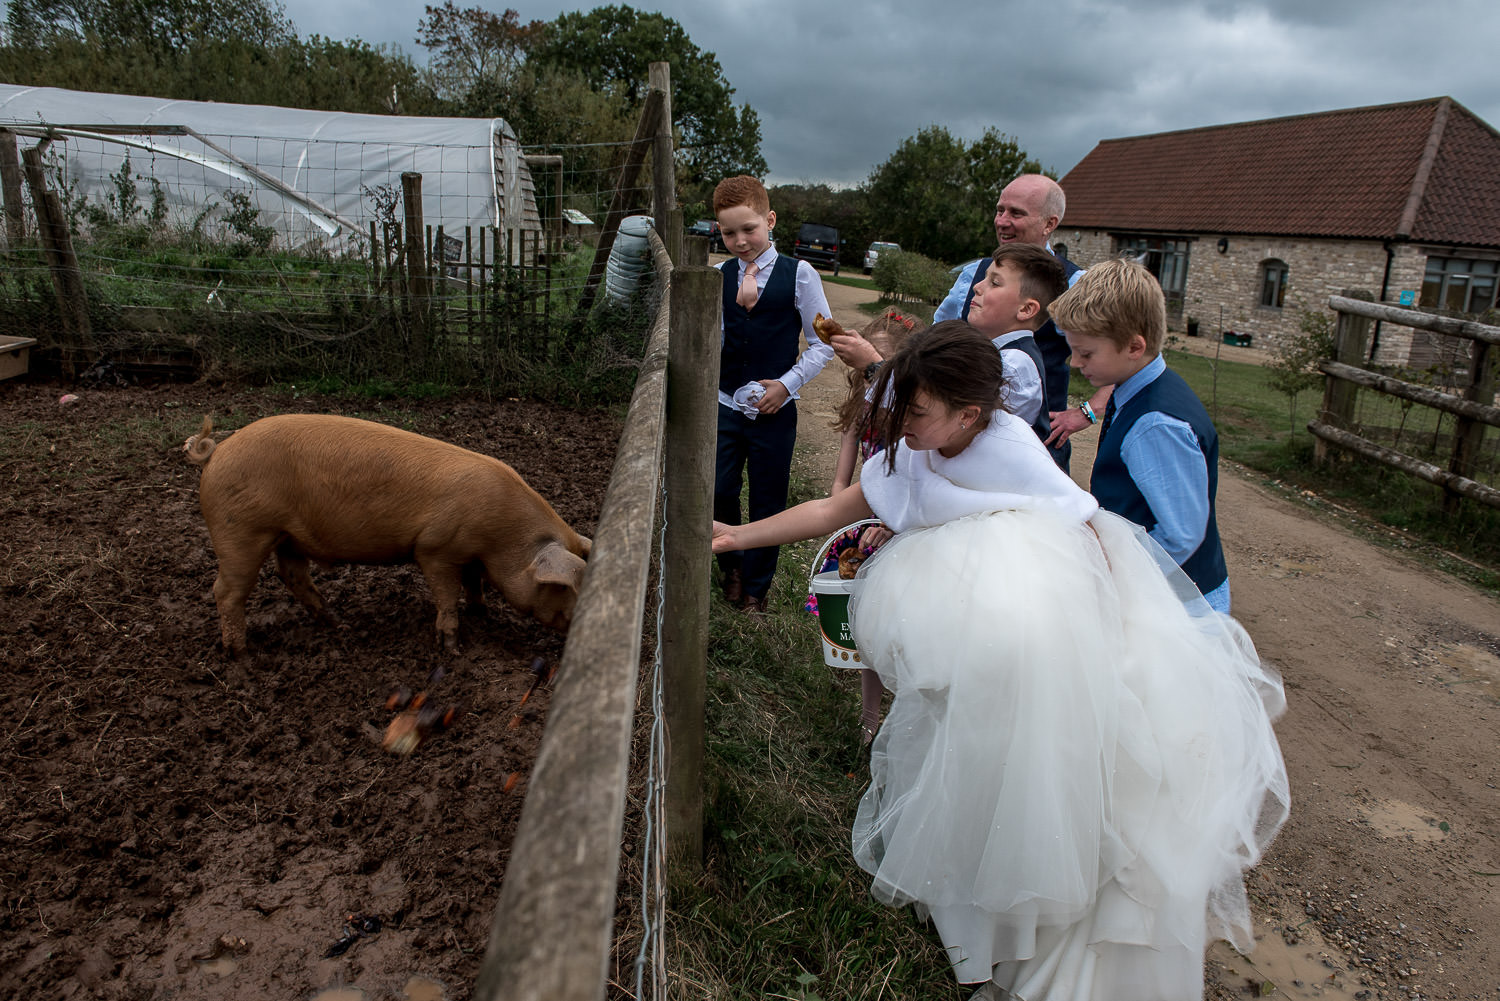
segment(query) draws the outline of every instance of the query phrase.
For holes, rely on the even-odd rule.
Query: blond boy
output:
[[[1230,605],[1229,583],[1216,520],[1218,438],[1213,423],[1200,401],[1179,375],[1167,369],[1161,353],[1166,327],[1165,300],[1158,282],[1143,266],[1132,261],[1114,260],[1090,268],[1075,285],[1052,303],[1049,310],[1072,350],[1072,364],[1096,387],[1115,385],[1104,415],[1090,489],[1102,507],[1143,526],[1189,576],[1215,609],[1228,614]]]

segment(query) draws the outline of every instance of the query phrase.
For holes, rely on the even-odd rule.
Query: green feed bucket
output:
[[[863,582],[859,579],[842,579],[837,570],[819,572],[829,550],[839,538],[852,529],[881,524],[877,519],[866,519],[846,526],[831,535],[820,548],[813,562],[809,585],[811,592],[816,596],[824,660],[828,666],[844,668],[863,668],[849,619],[849,601]]]
[[[811,591],[817,596],[819,621],[822,637],[822,647],[825,663],[834,667],[857,668],[862,666],[849,621],[849,600],[861,582],[857,579],[841,579],[837,570],[817,574],[813,577]]]

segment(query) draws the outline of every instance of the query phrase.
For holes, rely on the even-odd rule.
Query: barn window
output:
[[[1150,273],[1157,278],[1165,297],[1169,318],[1176,319],[1181,317],[1189,258],[1189,241],[1165,236],[1137,236],[1115,235],[1115,250],[1118,255],[1133,257],[1145,266]]]
[[[1498,261],[1435,257],[1428,256],[1420,300],[1421,306],[1459,313],[1480,313],[1496,305],[1497,267]]]
[[[1261,263],[1262,280],[1261,284],[1260,305],[1275,308],[1283,307],[1289,272],[1287,264],[1283,260],[1272,258]]]

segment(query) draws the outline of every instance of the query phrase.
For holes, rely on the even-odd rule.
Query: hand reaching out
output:
[[[714,520],[712,526],[711,548],[713,553],[717,553],[738,551],[739,547],[734,540],[735,530],[739,527],[725,524]]]
[[[1056,447],[1066,443],[1073,434],[1092,426],[1079,408],[1071,408],[1060,412],[1048,412],[1051,423],[1051,432],[1044,443],[1049,447]]]

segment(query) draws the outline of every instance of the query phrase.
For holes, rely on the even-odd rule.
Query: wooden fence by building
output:
[[[1486,428],[1500,426],[1500,407],[1495,406],[1497,360],[1500,356],[1500,327],[1373,302],[1352,292],[1329,298],[1329,305],[1338,315],[1335,337],[1335,357],[1319,364],[1327,379],[1320,415],[1307,426],[1318,439],[1316,453],[1319,462],[1329,460],[1329,444],[1395,468],[1444,488],[1444,509],[1452,512],[1463,497],[1500,508],[1500,490],[1476,480],[1476,472],[1486,452]],[[1362,367],[1367,351],[1371,321],[1389,322],[1472,341],[1462,393],[1448,393]],[[1419,458],[1380,444],[1363,435],[1356,419],[1358,394],[1363,390],[1395,397],[1455,417],[1447,465]]]

